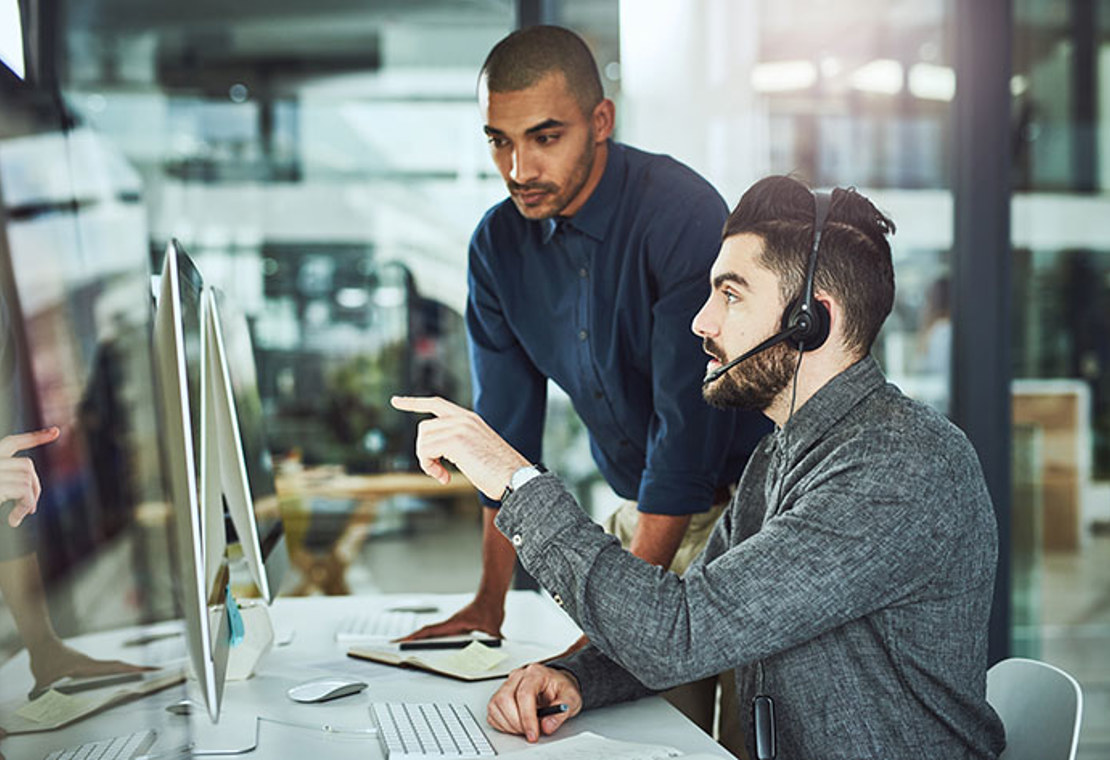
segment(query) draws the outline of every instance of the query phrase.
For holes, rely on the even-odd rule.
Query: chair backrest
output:
[[[1005,727],[1007,745],[999,760],[1075,760],[1082,710],[1082,691],[1075,679],[1063,670],[1035,660],[1012,658],[997,663],[987,672],[987,700],[1000,717]]]

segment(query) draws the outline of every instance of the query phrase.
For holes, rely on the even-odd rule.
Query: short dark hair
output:
[[[497,43],[487,56],[480,73],[485,78],[489,92],[509,92],[522,90],[532,86],[549,73],[560,72],[564,75],[568,89],[574,95],[584,114],[590,114],[604,96],[596,63],[584,40],[572,31],[558,26],[534,26],[515,31]]]
[[[883,323],[892,309],[894,296],[894,273],[888,236],[895,232],[895,223],[853,188],[835,188],[833,192],[816,265],[815,289],[831,294],[844,309],[844,333],[848,348],[868,353]],[[814,196],[803,183],[789,176],[771,176],[757,182],[747,190],[726,221],[722,239],[745,233],[756,235],[764,241],[759,263],[779,275],[783,299],[787,304],[801,296],[812,245],[814,220]]]

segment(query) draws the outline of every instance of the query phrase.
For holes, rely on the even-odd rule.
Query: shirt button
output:
[[[597,399],[602,399],[604,395],[601,389],[595,389],[594,392],[594,397]]]
[[[579,269],[579,274],[580,278],[584,279],[588,278],[588,270],[584,267]]]
[[[512,543],[514,547],[519,547],[523,544],[523,540],[521,534],[514,534],[511,539],[511,543]]]
[[[564,602],[562,598],[558,593],[554,593],[552,596],[553,601],[559,606],[562,607],[564,606]]]
[[[588,336],[588,331],[584,329],[579,331],[578,336],[581,341],[585,341]]]

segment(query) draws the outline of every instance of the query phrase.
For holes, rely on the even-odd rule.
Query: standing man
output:
[[[566,391],[589,432],[593,460],[615,493],[626,501],[607,526],[632,553],[650,563],[681,573],[700,551],[754,445],[770,427],[758,414],[711,410],[701,401],[699,379],[689,368],[701,362],[700,344],[687,328],[702,299],[705,278],[716,251],[727,208],[717,192],[696,173],[668,157],[649,154],[612,141],[614,104],[604,97],[596,65],[584,41],[566,29],[541,25],[515,32],[494,46],[481,70],[477,93],[492,157],[511,195],[485,214],[470,244],[467,322],[477,412],[529,461],[540,461],[548,379]],[[485,497],[482,577],[476,598],[448,621],[417,631],[419,637],[479,630],[498,636],[515,563],[515,549],[493,526],[498,494]],[[711,733],[712,722],[690,708],[685,711]],[[708,690],[702,703],[712,716],[714,691]]]
[[[778,427],[754,452],[730,505],[701,555],[683,576],[661,572],[630,555],[583,517],[555,476],[535,473],[527,459],[500,440],[478,416],[437,399],[394,399],[398,408],[437,414],[421,423],[416,452],[426,473],[445,480],[441,459],[450,460],[487,495],[532,476],[505,498],[495,526],[514,541],[525,567],[557,596],[590,637],[591,645],[550,667],[535,664],[514,672],[489,702],[488,719],[494,727],[535,740],[584,709],[624,700],[730,668],[735,668],[740,720],[748,724],[755,707],[774,703],[762,732],[744,731],[749,739],[777,732],[778,757],[888,760],[892,758],[997,758],[1005,743],[1001,722],[985,699],[988,625],[997,555],[997,528],[978,458],[965,436],[943,416],[887,383],[869,350],[895,298],[888,219],[855,191],[836,190],[823,223],[816,197],[794,179],[776,176],[753,185],[730,216],[710,278],[710,295],[692,324],[709,357],[704,398],[715,405],[761,409]],[[785,342],[748,354],[795,320],[799,300],[828,327],[805,336],[798,347]],[[567,712],[538,721],[536,707],[566,703]]]

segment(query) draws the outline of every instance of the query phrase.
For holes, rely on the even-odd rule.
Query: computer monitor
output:
[[[277,594],[289,562],[275,484],[272,460],[267,446],[262,407],[248,324],[242,313],[233,307],[219,290],[209,287],[204,292],[206,320],[210,409],[215,413],[215,432],[219,447],[219,480],[224,500],[254,580],[264,600],[269,604]]]
[[[203,376],[204,344],[200,329],[203,322],[200,275],[179,244],[172,240],[166,251],[155,318],[154,344],[170,490],[174,519],[174,534],[180,568],[180,581],[190,659],[211,720],[218,721],[227,666],[230,637],[225,602],[227,579],[222,520],[217,533],[207,531],[203,502],[206,484],[202,478],[210,471],[204,462],[212,447],[206,444],[207,425],[204,419]],[[207,570],[214,564],[215,572]]]

